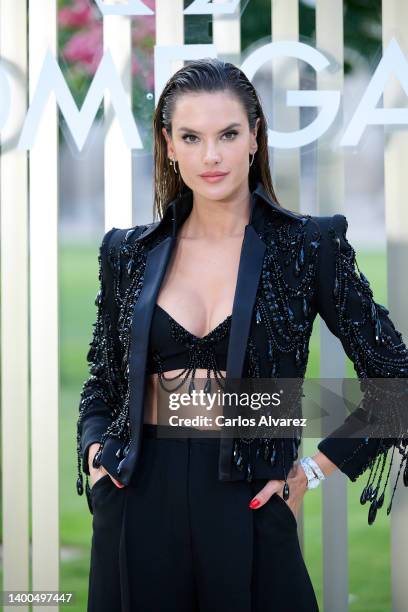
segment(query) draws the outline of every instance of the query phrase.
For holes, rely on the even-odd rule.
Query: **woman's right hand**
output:
[[[114,478],[111,475],[101,464],[99,468],[93,467],[93,460],[96,453],[99,448],[99,443],[94,443],[90,445],[88,453],[88,465],[90,474],[91,484],[92,486],[101,478],[107,473],[115,485],[119,488],[123,488],[125,486]]]

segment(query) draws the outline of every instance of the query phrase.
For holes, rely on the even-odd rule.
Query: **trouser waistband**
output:
[[[143,423],[143,437],[148,438],[154,438],[160,440],[166,440],[185,441],[188,439],[193,441],[209,443],[216,445],[219,444],[221,434],[219,431],[201,430],[191,427],[176,427],[168,425],[160,425],[147,423]]]

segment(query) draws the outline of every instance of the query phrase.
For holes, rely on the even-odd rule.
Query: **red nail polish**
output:
[[[252,509],[256,508],[260,505],[260,501],[257,499],[255,498],[250,502],[249,507]]]

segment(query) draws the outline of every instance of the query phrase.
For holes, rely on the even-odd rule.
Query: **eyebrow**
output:
[[[235,122],[220,130],[219,131],[218,133],[224,132],[234,127],[241,127],[241,124],[236,122]],[[179,130],[176,131],[184,131],[196,134],[200,134],[200,132],[190,128],[184,126],[177,129]]]

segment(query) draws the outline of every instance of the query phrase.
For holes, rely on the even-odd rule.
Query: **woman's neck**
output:
[[[248,224],[250,216],[250,193],[248,189],[247,192],[233,196],[227,200],[213,200],[206,198],[194,193],[192,210],[183,225],[180,231],[179,238],[196,239],[218,239],[242,236],[246,225]]]

